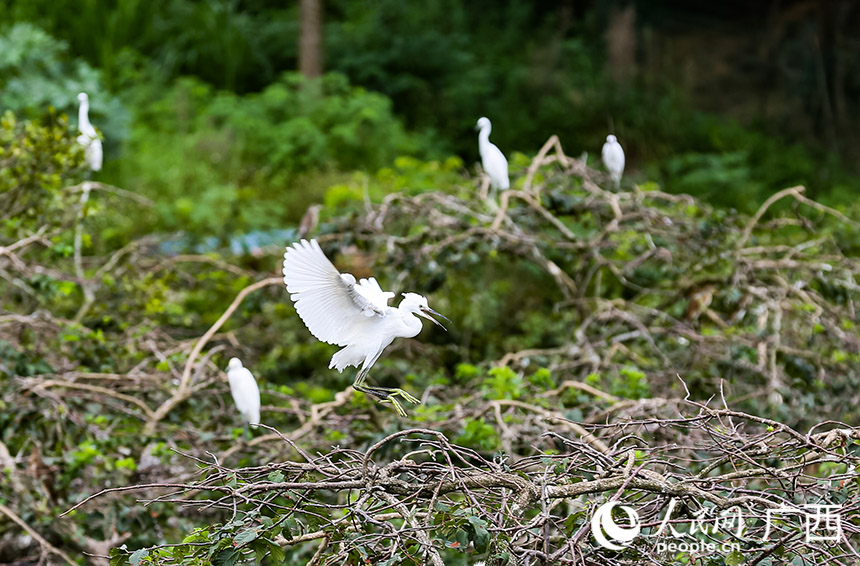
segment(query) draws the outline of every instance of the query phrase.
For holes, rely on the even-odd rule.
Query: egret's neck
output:
[[[79,129],[81,132],[89,135],[91,130],[93,129],[89,121],[88,116],[88,108],[89,106],[87,101],[80,102],[79,111],[79,115],[78,119],[79,123]]]
[[[78,119],[79,121],[79,125],[82,127],[89,124],[88,115],[88,102],[81,102],[79,106],[79,115]]]
[[[489,136],[491,132],[491,126],[484,126],[479,132],[479,145],[485,145],[489,144]]]
[[[407,333],[402,337],[410,338],[418,335],[423,327],[422,322],[418,316],[416,315],[414,310],[397,308],[400,312],[400,319],[405,328]]]

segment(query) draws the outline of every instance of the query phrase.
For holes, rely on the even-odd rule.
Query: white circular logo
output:
[[[593,514],[591,521],[591,527],[593,535],[599,545],[605,548],[613,550],[621,550],[640,534],[641,524],[637,512],[629,506],[620,506],[619,508],[626,513],[631,528],[624,528],[615,523],[612,514],[613,508],[620,504],[616,501],[610,501],[598,507]]]

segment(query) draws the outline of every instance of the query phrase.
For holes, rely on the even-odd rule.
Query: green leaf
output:
[[[283,563],[285,559],[285,550],[279,545],[269,540],[268,546],[272,561],[277,564]]]
[[[234,543],[240,546],[248,543],[258,538],[258,534],[256,529],[247,529],[240,532],[234,539]]]
[[[149,550],[145,548],[136,550],[134,553],[132,553],[129,559],[129,563],[133,566],[137,566],[141,561],[149,555]]]
[[[739,552],[734,550],[728,554],[725,559],[726,566],[739,566],[744,562],[743,555]]]
[[[214,566],[234,566],[240,556],[240,552],[235,549],[225,549],[216,554],[212,561]]]
[[[268,544],[265,539],[256,539],[248,543],[248,547],[254,551],[255,555],[255,561],[257,564],[261,564],[266,555],[269,551]]]
[[[474,546],[479,553],[483,553],[486,552],[490,541],[490,535],[487,529],[483,527],[475,529],[475,535],[473,539]]]
[[[128,554],[127,547],[124,543],[121,547],[117,548],[111,549],[109,555],[109,566],[121,566],[125,564],[127,560]]]

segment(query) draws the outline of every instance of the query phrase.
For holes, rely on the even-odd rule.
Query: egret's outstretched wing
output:
[[[364,308],[364,313],[368,316],[372,316],[375,314],[383,313],[388,306],[388,301],[396,295],[392,292],[387,292],[383,291],[374,276],[366,279],[361,279],[358,284],[354,286],[354,291],[360,295],[364,299],[377,308],[373,309]]]
[[[300,317],[313,335],[321,341],[342,346],[348,345],[358,326],[366,322],[368,317],[384,317],[389,309],[387,302],[394,294],[382,291],[375,279],[363,280],[357,285],[353,275],[339,273],[322,251],[316,239],[310,241],[302,240],[286,248],[283,265],[284,281]]]

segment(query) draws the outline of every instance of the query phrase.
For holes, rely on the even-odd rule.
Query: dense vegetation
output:
[[[635,58],[618,60],[606,44],[619,13],[614,2],[596,2],[594,6],[569,0],[553,2],[436,2],[419,10],[400,2],[327,1],[325,49],[327,69],[390,101],[368,101],[373,116],[351,116],[340,85],[334,99],[307,107],[275,85],[290,89],[294,81],[283,76],[296,68],[297,6],[263,0],[157,0],[89,0],[72,5],[44,0],[21,0],[1,5],[0,106],[41,116],[47,105],[72,113],[77,90],[89,91],[94,121],[105,135],[109,156],[105,180],[137,192],[175,195],[219,187],[216,210],[249,194],[287,193],[301,201],[321,195],[334,170],[373,172],[393,154],[439,159],[456,154],[469,165],[478,158],[472,127],[481,114],[494,119],[493,139],[507,151],[533,152],[550,134],[557,134],[572,155],[586,150],[595,159],[608,129],[616,132],[627,150],[629,172],[660,183],[670,192],[690,194],[749,213],[774,190],[799,184],[829,203],[851,204],[858,173],[854,137],[860,90],[854,79],[860,61],[845,36],[818,45],[806,35],[816,22],[825,29],[834,13],[796,0],[768,20],[762,47],[744,47],[747,39],[721,33],[732,14],[744,25],[759,25],[766,4],[728,3],[709,12],[710,22],[691,7],[640,6],[630,30]],[[373,136],[365,141],[380,150],[378,156],[319,154],[333,119],[342,120],[348,137],[366,120],[378,136],[405,125],[410,139],[394,133],[386,143]],[[697,73],[692,85],[678,66],[710,67],[712,59],[683,47],[700,36],[704,50],[726,51],[730,86],[751,99],[742,103],[707,80],[709,72]],[[816,83],[836,73],[840,79],[830,115],[817,96],[829,91]],[[860,16],[860,11],[850,8],[836,27],[837,32]],[[232,130],[251,115],[256,129]],[[296,221],[305,208],[298,206],[287,217]],[[288,167],[271,172],[272,161]],[[169,151],[153,152],[169,140]],[[750,65],[762,75],[749,77]]]
[[[682,477],[663,457],[686,459],[692,472],[711,470],[709,493],[725,493],[727,507],[738,464],[746,470],[747,490],[761,490],[760,500],[838,503],[857,490],[857,482],[842,484],[856,446],[855,430],[819,426],[820,420],[856,420],[857,339],[852,316],[858,266],[843,253],[857,238],[857,225],[836,211],[806,199],[798,186],[775,196],[754,218],[732,215],[649,186],[612,194],[599,188],[600,174],[561,153],[541,154],[497,211],[475,197],[474,183],[431,163],[414,169],[417,182],[430,174],[437,182],[433,190],[414,190],[410,178],[373,205],[335,185],[317,235],[345,272],[376,275],[385,285],[423,292],[454,321],[449,334],[427,330],[419,341],[400,342],[372,373],[381,385],[402,384],[422,397],[407,420],[346,388],[351,378],[324,369],[332,349],[311,338],[290,306],[279,277],[271,277],[282,251],[281,244],[238,255],[216,250],[204,255],[164,253],[153,235],[130,241],[118,249],[100,251],[116,217],[149,205],[99,183],[71,184],[82,156],[61,120],[41,126],[6,116],[3,125],[4,194],[13,205],[4,216],[3,363],[3,445],[12,514],[49,538],[41,546],[48,553],[72,545],[98,555],[123,542],[138,553],[115,553],[117,563],[231,563],[255,555],[273,563],[327,556],[356,563],[384,555],[389,564],[456,559],[467,549],[513,563],[540,546],[527,525],[540,515],[540,506],[503,515],[506,478],[492,457],[531,463],[519,473],[532,482],[558,465],[562,486],[586,481],[573,507],[562,498],[548,526],[570,536],[587,522],[587,504],[624,481],[572,456],[590,444],[597,462],[629,461],[662,478],[659,485],[632,482],[631,492],[674,494],[698,506],[704,491],[678,491],[669,486]],[[412,425],[418,435],[445,434],[435,451],[461,460],[493,480],[463,479],[464,485],[502,491],[482,509],[469,507],[455,489],[430,498],[402,499],[435,461],[385,441],[371,477],[400,478],[392,488],[370,487],[354,476],[367,466],[360,450]],[[253,368],[263,388],[265,426],[250,442],[243,442],[221,369],[236,354]],[[757,415],[731,433],[753,461],[763,456],[762,443],[784,451],[782,462],[732,463],[722,444],[705,440],[726,430],[712,422],[722,404]],[[156,500],[141,508],[121,493],[56,520],[57,515],[90,494],[133,483],[149,484]],[[778,495],[761,483],[773,465],[794,471],[799,460],[815,464],[792,490]],[[430,521],[433,542],[416,530],[391,547],[386,540],[416,513]],[[782,554],[816,560],[834,551],[825,547],[788,545]],[[350,479],[357,496],[326,494],[325,481]],[[766,220],[765,211],[783,199],[795,202],[794,214]],[[199,498],[158,497],[157,484],[197,492]],[[790,442],[811,427],[821,433],[810,445]],[[625,440],[625,422],[650,449]],[[272,485],[313,490],[297,499]],[[713,564],[737,563],[735,553],[713,557]],[[715,408],[683,402],[717,397]],[[385,466],[413,460],[413,471]],[[393,521],[391,530],[375,531],[380,520]],[[5,539],[6,552],[13,552],[20,539]],[[378,518],[362,527],[352,521],[373,515]],[[309,456],[340,446],[320,461]],[[353,516],[339,506],[356,500]],[[746,540],[750,553],[762,545]],[[372,489],[391,492],[380,500]],[[646,546],[629,552],[651,555]],[[657,435],[648,420],[662,424]]]
[[[856,312],[859,227],[851,187],[858,180],[839,152],[808,137],[786,142],[788,130],[698,111],[689,92],[645,72],[626,82],[610,74],[602,37],[611,6],[580,10],[577,3],[434,3],[419,10],[400,1],[327,3],[326,62],[332,72],[312,82],[295,75],[297,7],[267,2],[173,0],[63,3],[28,0],[0,5],[0,381],[0,561],[81,564],[469,564],[483,558],[492,566],[530,564],[851,564],[858,530],[858,480],[860,344]],[[279,276],[282,247],[299,236],[298,221],[311,204],[323,205],[311,233],[343,272],[376,276],[387,290],[420,292],[453,322],[447,333],[430,325],[417,339],[396,341],[370,374],[378,385],[403,387],[421,399],[405,419],[348,387],[354,375],[326,369],[334,348],[314,340],[297,317]],[[603,548],[592,538],[590,520],[597,506],[614,498],[638,508],[649,536],[669,512],[683,531],[694,517],[740,508],[747,534],[700,533],[690,540],[737,544],[720,551],[667,551],[645,536],[619,552]],[[493,139],[507,152],[513,188],[494,203],[479,199],[474,122],[483,113],[494,119]],[[784,520],[765,542],[765,512],[781,505],[840,505],[844,539],[805,541],[802,523]],[[234,355],[253,370],[262,391],[263,425],[246,438],[222,371]],[[75,138],[75,94],[89,92],[92,120],[105,139],[105,170],[90,174]],[[607,129],[616,131],[628,152],[629,174],[619,191],[610,191],[596,159]]]

